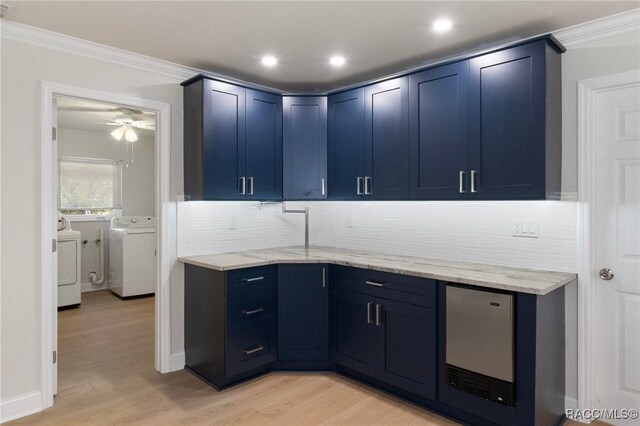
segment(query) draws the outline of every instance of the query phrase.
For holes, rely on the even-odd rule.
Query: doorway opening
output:
[[[117,364],[130,375],[153,368],[154,325],[153,300],[157,283],[157,250],[155,200],[155,112],[106,103],[54,95],[56,124],[55,143],[57,150],[57,267],[58,344],[57,348],[58,372],[57,389],[67,389],[107,377],[114,372]],[[147,299],[133,302],[137,297]]]
[[[170,336],[169,276],[171,264],[175,262],[175,234],[168,225],[175,222],[175,213],[169,197],[169,128],[170,106],[165,103],[45,82],[43,86],[42,161],[42,376],[43,409],[52,406],[58,390],[95,385],[94,381],[130,375],[134,369],[145,374],[171,371]]]

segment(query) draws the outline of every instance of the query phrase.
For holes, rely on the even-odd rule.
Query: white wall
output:
[[[41,340],[40,319],[40,160],[40,129],[42,93],[41,86],[44,80],[169,103],[171,107],[171,196],[174,201],[182,190],[182,90],[177,77],[149,71],[9,39],[2,37],[1,42],[2,107],[1,128],[1,172],[2,193],[1,214],[2,240],[1,361],[0,394],[3,402],[32,395],[41,390],[40,347]],[[174,264],[171,273],[171,349],[176,355],[183,351],[182,323],[183,277],[182,265]]]
[[[146,215],[155,216],[155,141],[153,136],[141,136],[135,144],[133,157],[134,162],[127,167],[126,162],[131,159],[127,156],[127,143],[116,140],[110,136],[109,131],[98,132],[66,128],[60,127],[58,131],[58,158],[64,156],[107,159],[122,161],[122,201],[123,215]],[[96,221],[94,222],[72,222],[72,228],[81,232],[81,240],[87,240],[87,244],[82,245],[81,277],[83,291],[104,289],[108,287],[109,274],[105,272],[106,280],[102,285],[95,285],[90,282],[89,275],[93,271],[98,272],[100,259],[99,245],[95,241],[99,236],[99,230],[104,229],[104,271],[109,271],[109,221]]]

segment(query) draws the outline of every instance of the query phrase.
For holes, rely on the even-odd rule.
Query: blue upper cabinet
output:
[[[329,96],[328,103],[329,172],[328,189],[328,198],[335,200],[347,200],[362,199],[364,195],[365,161],[364,88],[360,88]]]
[[[558,198],[560,194],[561,144],[561,117],[560,56],[556,46],[545,40],[535,42],[476,57],[469,60],[470,70],[470,87],[469,98],[471,162],[470,179],[471,198],[484,199],[533,199]]]
[[[414,74],[409,77],[409,119],[410,149],[410,195],[412,199],[454,199],[465,198],[469,192],[468,84],[468,62],[464,61]]]
[[[326,96],[308,97],[284,96],[283,101],[283,188],[284,198],[288,200],[323,199],[327,198],[327,100]]]
[[[282,198],[282,101],[281,96],[254,90],[246,89],[246,140],[245,161],[246,199],[269,200],[278,200]]]
[[[388,199],[407,199],[409,195],[409,151],[408,128],[408,77],[401,77],[372,85],[365,88],[365,150],[366,174],[364,180],[364,192],[372,198],[381,200]]]
[[[282,119],[281,96],[274,94],[252,90],[224,82],[199,77],[184,83],[184,184],[185,198],[189,200],[241,200],[245,199],[278,200],[282,198]]]

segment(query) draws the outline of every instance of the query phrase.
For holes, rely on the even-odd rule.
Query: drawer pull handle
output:
[[[365,281],[365,284],[377,287],[383,287],[384,285],[385,284],[373,281],[367,281],[369,280]]]
[[[264,347],[262,346],[257,346],[251,349],[246,349],[242,351],[247,355],[249,355],[264,350]]]
[[[265,277],[263,276],[258,276],[260,277],[246,278],[241,279],[245,282],[253,282],[257,281],[264,280]]]
[[[243,314],[248,316],[260,313],[264,311],[264,309],[262,308],[258,308],[250,311],[243,310],[242,312]]]

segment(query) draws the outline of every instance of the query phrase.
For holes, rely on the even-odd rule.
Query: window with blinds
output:
[[[64,157],[59,160],[59,210],[66,215],[110,215],[122,208],[122,165],[121,161],[103,159]]]

